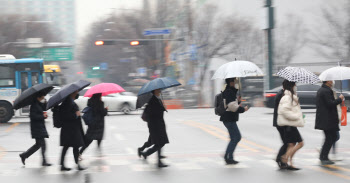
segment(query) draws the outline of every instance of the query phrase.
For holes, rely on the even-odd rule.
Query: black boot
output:
[[[77,169],[77,170],[82,171],[88,169],[83,167],[79,164],[78,164]]]
[[[138,148],[138,156],[141,158],[142,149],[140,148]]]
[[[159,160],[158,163],[158,168],[164,168],[169,166],[163,163]]]
[[[43,166],[52,166],[52,164],[48,163],[47,162],[44,158],[42,165]]]
[[[140,153],[142,157],[146,160],[147,160],[147,154],[144,152],[142,152]]]
[[[23,153],[18,155],[20,156],[23,166],[24,164],[25,166],[25,159],[27,158],[25,158]]]
[[[68,168],[63,165],[61,167],[61,171],[70,171],[71,169],[72,168]]]

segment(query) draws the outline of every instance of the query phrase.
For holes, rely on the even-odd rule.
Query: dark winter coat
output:
[[[76,115],[76,111],[79,111],[79,107],[77,105],[73,100],[71,97],[67,97],[60,107],[61,111],[60,112],[62,123],[62,125],[60,137],[60,144],[61,146],[72,147],[80,147],[84,145],[84,134],[82,126],[81,117],[77,117]]]
[[[36,138],[34,139],[41,138],[48,138],[49,136],[45,126],[45,118],[43,113],[45,108],[46,108],[45,104],[40,103],[37,99],[35,99],[30,107],[30,115],[29,113],[30,118],[30,122],[31,132],[32,138]]]
[[[162,145],[165,144],[169,143],[168,137],[167,135],[165,123],[164,118],[164,111],[166,111],[165,106],[164,108],[163,104],[160,99],[159,100],[156,96],[152,96],[152,97],[148,103],[147,108],[148,113],[149,111],[149,120],[148,125],[152,144]]]
[[[336,99],[335,100],[334,94],[331,88],[326,85],[322,85],[322,87],[318,90],[316,100],[316,118],[315,129],[324,130],[334,130],[339,131],[339,120],[337,108],[337,105],[341,104],[342,100],[340,98]]]
[[[103,138],[104,132],[104,128],[105,124],[104,118],[107,114],[107,110],[108,109],[104,108],[104,103],[101,101],[95,101],[95,102],[90,99],[88,101],[88,106],[92,108],[94,119],[91,125],[89,125],[87,130],[86,137],[92,140],[102,140]]]
[[[239,113],[244,113],[245,111],[245,109],[244,108],[240,106],[236,112],[229,111],[225,111],[223,115],[220,117],[220,121],[227,122],[237,122],[239,119]],[[229,87],[227,84],[227,86],[223,93],[223,99],[226,99],[226,104],[228,104],[231,102],[235,101],[237,98],[236,96],[238,91],[236,88],[232,87]]]
[[[277,94],[275,98],[274,112],[273,121],[273,126],[275,127],[279,126],[277,124],[278,112],[278,108],[280,101],[284,94],[284,90],[282,88]]]

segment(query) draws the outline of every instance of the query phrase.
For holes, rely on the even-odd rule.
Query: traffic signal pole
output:
[[[272,89],[273,85],[273,80],[272,76],[273,68],[273,54],[274,56],[273,49],[273,37],[272,30],[274,27],[274,13],[272,5],[272,0],[266,0],[264,7],[266,15],[267,20],[266,21],[266,27],[264,27],[266,36],[267,47],[266,48],[267,53],[266,54],[267,57],[264,66],[265,64],[265,71],[264,84],[264,88],[265,90],[269,90]]]

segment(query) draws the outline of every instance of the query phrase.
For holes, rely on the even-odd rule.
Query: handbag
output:
[[[346,126],[347,124],[347,108],[344,103],[343,101],[341,108],[341,126]]]
[[[226,99],[224,99],[224,103],[225,105],[226,111],[236,112],[240,106],[239,105],[237,100],[230,102],[226,107]]]
[[[150,118],[149,120],[149,114],[148,110],[149,112],[147,105],[141,116],[142,120],[146,122],[149,122]]]

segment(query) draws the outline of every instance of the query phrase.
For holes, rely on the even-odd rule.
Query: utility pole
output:
[[[273,54],[274,56],[273,49],[273,36],[272,31],[274,27],[274,10],[272,6],[272,0],[266,0],[264,4],[264,12],[266,16],[266,22],[264,25],[263,29],[265,29],[266,39],[267,44],[266,51],[266,55],[267,57],[265,63],[265,69],[264,88],[265,90],[269,90],[272,89],[273,85],[273,80],[272,76],[273,68]]]

